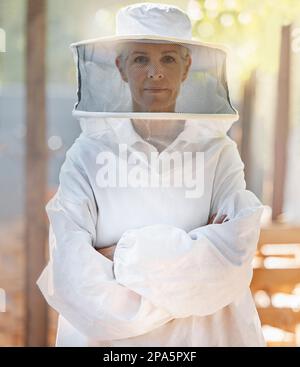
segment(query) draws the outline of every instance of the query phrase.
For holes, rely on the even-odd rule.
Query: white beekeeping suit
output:
[[[50,260],[37,282],[46,300],[60,314],[56,346],[265,346],[261,326],[249,287],[252,277],[252,262],[258,240],[263,206],[253,193],[246,190],[242,162],[235,144],[226,133],[239,116],[230,103],[225,70],[226,53],[221,47],[192,40],[191,24],[187,15],[177,7],[163,4],[142,3],[122,8],[117,14],[115,36],[80,42],[72,45],[78,72],[78,99],[73,112],[79,119],[82,132],[68,152],[60,173],[60,183],[57,193],[48,203],[46,208],[50,223],[49,249]],[[113,262],[96,250],[116,244]],[[215,213],[214,222],[208,221]],[[219,220],[226,215],[227,221]]]

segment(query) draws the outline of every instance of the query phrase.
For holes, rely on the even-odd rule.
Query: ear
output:
[[[128,82],[128,80],[121,65],[122,65],[122,64],[121,60],[119,56],[117,56],[115,60],[115,64],[119,71],[121,75],[123,81]]]
[[[182,79],[182,83],[187,78],[190,67],[192,63],[192,59],[190,55],[189,54],[188,59],[185,66],[184,73]]]

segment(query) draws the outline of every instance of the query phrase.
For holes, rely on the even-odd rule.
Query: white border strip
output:
[[[203,120],[213,120],[213,121],[217,120],[230,121],[234,122],[238,120],[239,116],[238,112],[235,114],[201,114],[179,113],[160,113],[162,112],[155,113],[151,112],[151,113],[147,112],[143,113],[139,112],[128,112],[130,113],[122,112],[89,112],[85,111],[73,110],[72,115],[79,118],[82,117],[91,117],[98,118],[96,117],[105,118],[125,118],[148,119],[172,119],[176,120],[181,119],[190,120],[188,119]]]

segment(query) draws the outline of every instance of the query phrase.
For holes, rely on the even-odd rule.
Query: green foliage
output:
[[[24,25],[26,0],[0,0],[0,26],[6,33],[6,53],[0,53],[0,85],[4,82],[18,82],[24,80],[24,57],[25,35],[25,23]]]
[[[234,55],[235,71],[241,78],[246,78],[253,69],[258,67],[267,72],[277,72],[279,56],[280,28],[283,24],[300,21],[300,0],[190,0],[185,3],[188,4],[188,12],[193,20],[193,36],[204,41],[228,45]],[[101,8],[113,12],[121,6],[126,5],[124,1],[116,2],[93,0],[47,0],[47,37],[46,41],[47,53],[47,79],[51,82],[71,83],[75,81],[76,70],[69,47],[70,43],[84,39],[103,35],[103,16],[100,17],[98,27],[95,23],[95,13]],[[27,0],[0,0],[0,27],[6,31],[6,53],[0,53],[0,83],[24,82],[26,8]]]
[[[236,64],[240,77],[247,78],[253,68],[259,68],[265,71],[274,72],[278,69],[280,37],[281,26],[299,21],[300,17],[300,0],[195,0],[190,2],[190,12],[198,13],[198,19],[195,19],[193,25],[193,35],[203,41],[219,43],[227,45],[233,52],[235,56]]]
[[[47,76],[48,82],[69,83],[74,83],[76,76],[76,69],[74,65],[73,57],[69,45],[80,40],[92,37],[97,37],[98,30],[95,23],[95,14],[105,2],[107,7],[111,8],[109,1],[89,0],[90,1],[76,0],[47,0],[47,35],[46,39],[47,61]],[[6,31],[6,53],[0,53],[0,85],[6,83],[15,83],[24,82],[25,75],[26,19],[26,14],[27,0],[0,0],[0,27]],[[99,26],[99,36],[101,33],[101,23]]]

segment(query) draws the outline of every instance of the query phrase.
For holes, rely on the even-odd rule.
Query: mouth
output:
[[[153,93],[157,93],[169,90],[165,88],[145,88],[144,91]]]

